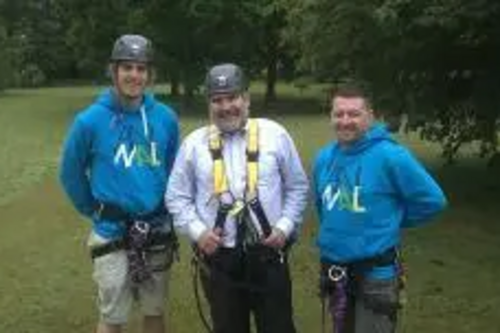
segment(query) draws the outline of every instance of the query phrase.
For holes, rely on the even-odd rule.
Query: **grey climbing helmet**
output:
[[[113,47],[110,59],[111,62],[122,61],[133,61],[145,63],[151,63],[153,60],[153,49],[151,41],[143,36],[139,35],[135,35],[127,34],[128,35],[123,35],[116,40]]]
[[[209,71],[206,77],[205,84],[207,96],[211,96],[215,94],[238,93],[244,92],[248,90],[248,82],[241,68],[234,64],[227,63],[214,66]]]

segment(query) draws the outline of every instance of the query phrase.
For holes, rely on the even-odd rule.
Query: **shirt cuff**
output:
[[[207,227],[202,222],[198,220],[195,220],[190,223],[189,222],[188,229],[189,237],[190,237],[192,241],[197,242],[203,233],[206,231]]]
[[[286,237],[289,238],[295,227],[295,225],[291,220],[286,217],[283,217],[279,219],[274,226],[276,228],[283,232]]]

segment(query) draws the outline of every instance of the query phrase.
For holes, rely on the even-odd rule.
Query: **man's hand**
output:
[[[197,243],[198,248],[206,255],[212,255],[218,248],[222,244],[222,240],[221,236],[222,230],[218,229],[213,230],[209,229],[202,234]]]
[[[273,229],[270,235],[262,241],[263,244],[270,247],[277,249],[280,249],[284,247],[286,242],[286,235],[280,229],[274,228]]]

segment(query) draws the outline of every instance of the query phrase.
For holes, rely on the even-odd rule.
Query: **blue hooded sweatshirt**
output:
[[[313,171],[316,204],[320,225],[317,243],[322,258],[334,262],[348,263],[352,261],[371,258],[399,245],[401,228],[418,226],[429,220],[445,208],[446,202],[445,196],[439,186],[417,160],[412,156],[408,150],[394,141],[384,125],[376,123],[357,141],[346,147],[342,147],[335,141],[320,150],[315,160]],[[391,277],[395,272],[393,268],[380,271],[379,277]]]
[[[78,211],[93,220],[93,227],[96,233],[105,238],[117,238],[122,236],[125,230],[124,224],[96,219],[95,205],[100,202],[111,203],[132,214],[144,214],[152,212],[162,203],[168,179],[179,144],[179,127],[177,117],[169,107],[156,101],[152,95],[145,94],[141,105],[138,110],[124,110],[120,106],[112,89],[103,92],[92,105],[77,115],[69,132],[63,149],[60,170],[60,180],[66,193]]]

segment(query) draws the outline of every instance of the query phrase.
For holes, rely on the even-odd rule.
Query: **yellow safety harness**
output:
[[[246,157],[247,181],[246,188],[245,201],[241,200],[233,200],[232,195],[230,200],[223,197],[231,194],[230,192],[222,154],[222,139],[219,131],[215,125],[211,125],[209,131],[209,147],[213,162],[213,181],[214,195],[219,201],[219,209],[216,220],[215,226],[222,228],[228,214],[233,216],[238,215],[247,205],[251,208],[257,216],[263,232],[266,235],[270,233],[271,229],[266,216],[258,199],[258,188],[257,190],[259,169],[258,161],[259,157],[259,127],[256,119],[249,119],[248,124]]]
[[[258,142],[259,138],[259,130],[257,120],[253,119],[248,119],[247,146],[247,195],[255,195],[257,190],[258,176],[258,164],[259,146]],[[209,144],[213,159],[213,167],[214,193],[217,197],[228,191],[228,182],[225,170],[224,163],[222,156],[222,141],[218,130],[215,125],[210,125]]]

